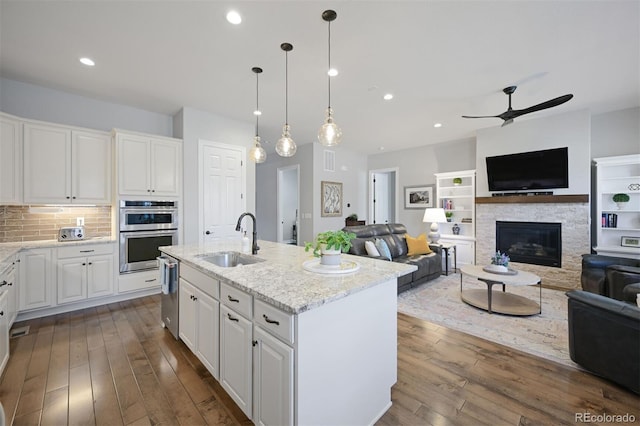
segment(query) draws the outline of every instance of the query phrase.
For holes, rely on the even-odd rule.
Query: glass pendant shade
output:
[[[283,129],[282,137],[278,140],[275,147],[277,154],[283,157],[291,157],[295,155],[297,147],[290,134],[290,126],[288,123],[288,52],[292,50],[293,46],[289,43],[282,43],[280,47],[285,53],[285,122]]]
[[[290,127],[287,123],[283,127],[283,133],[281,138],[277,141],[276,146],[276,151],[280,156],[285,157],[291,157],[296,154],[297,147],[290,135]]]
[[[318,133],[318,140],[323,146],[330,147],[340,144],[342,136],[342,132],[338,126],[334,123],[332,115],[333,113],[331,108],[327,108],[326,118],[325,122],[321,127]]]
[[[262,147],[260,143],[260,137],[256,136],[254,139],[254,146],[250,149],[249,154],[249,158],[256,163],[263,163],[266,159],[266,151]]]
[[[320,144],[326,147],[334,147],[341,143],[342,132],[338,126],[333,122],[333,111],[331,107],[331,76],[337,74],[334,69],[331,68],[331,22],[337,18],[336,12],[332,10],[325,10],[322,15],[322,19],[328,23],[328,102],[328,107],[326,111],[326,116],[324,124],[320,128],[318,134],[318,140]]]

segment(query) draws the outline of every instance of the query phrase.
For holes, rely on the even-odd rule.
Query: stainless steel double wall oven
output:
[[[156,257],[160,256],[159,247],[178,244],[178,209],[176,201],[160,201],[120,200],[119,217],[120,273],[127,273],[158,268]]]

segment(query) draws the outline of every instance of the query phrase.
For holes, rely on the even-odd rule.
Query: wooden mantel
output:
[[[490,204],[535,203],[589,203],[589,194],[573,194],[571,195],[535,195],[531,196],[523,195],[488,197],[475,197],[476,204]]]

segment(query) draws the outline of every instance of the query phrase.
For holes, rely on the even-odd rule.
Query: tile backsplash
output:
[[[76,217],[84,217],[85,236],[88,238],[93,237],[107,237],[111,235],[111,227],[112,215],[110,206],[83,207],[67,206],[0,206],[0,242],[16,242],[50,240],[57,239],[59,227],[76,226]]]

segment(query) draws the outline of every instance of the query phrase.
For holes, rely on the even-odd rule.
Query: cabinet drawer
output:
[[[254,305],[254,310],[255,314],[254,323],[278,337],[287,343],[292,345],[294,342],[294,320],[293,315],[284,312],[266,303],[259,300],[255,300]]]
[[[68,247],[61,247],[57,248],[57,255],[58,259],[77,257],[82,257],[95,255],[112,254],[113,252],[113,244],[98,244],[96,245],[76,245]]]
[[[249,319],[252,319],[252,296],[223,282],[220,285],[220,299],[222,303]]]
[[[181,277],[205,293],[219,301],[220,288],[219,290],[220,281],[207,275],[184,263],[181,263],[179,273]]]

